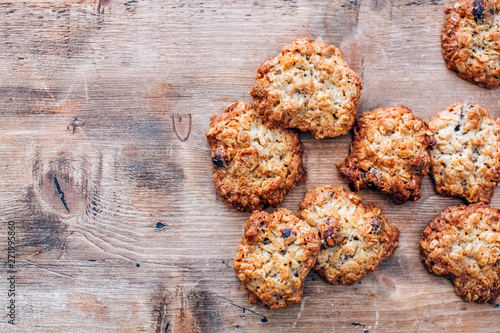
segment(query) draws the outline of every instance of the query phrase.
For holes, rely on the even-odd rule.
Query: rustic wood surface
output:
[[[447,69],[442,59],[439,38],[446,0],[257,1],[91,0],[10,1],[0,3],[0,257],[4,263],[0,283],[1,332],[268,332],[295,331],[320,332],[498,332],[500,308],[487,304],[463,303],[448,280],[428,274],[419,258],[418,243],[423,227],[446,206],[460,204],[462,200],[438,196],[428,176],[423,183],[423,197],[417,202],[395,207],[387,198],[372,190],[361,190],[364,202],[373,201],[401,232],[400,245],[393,256],[354,286],[330,286],[314,273],[309,274],[302,304],[273,312],[250,304],[231,267],[248,213],[239,213],[218,199],[213,185],[209,149],[204,137],[211,116],[237,100],[250,101],[248,93],[260,62],[278,53],[282,46],[299,37],[310,36],[341,47],[350,65],[364,81],[359,112],[401,103],[426,120],[450,104],[459,101],[481,103],[496,117],[500,117],[499,90],[485,90],[466,82]],[[307,189],[329,184],[345,185],[334,165],[346,156],[351,135],[317,141],[308,133],[301,133],[308,179],[289,192],[282,206],[296,212]],[[7,324],[7,221],[16,222],[16,326]],[[500,196],[497,192],[491,205],[500,208]]]

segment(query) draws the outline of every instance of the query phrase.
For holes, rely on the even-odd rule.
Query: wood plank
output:
[[[486,90],[467,83],[448,70],[442,60],[439,37],[446,0],[420,1],[401,0],[339,1],[314,0],[266,1],[221,0],[206,2],[164,0],[58,1],[14,1],[0,3],[0,195],[0,248],[7,249],[7,220],[16,222],[17,324],[14,328],[2,319],[0,330],[24,332],[103,331],[126,332],[273,332],[280,331],[343,332],[458,331],[491,332],[497,325],[498,307],[462,302],[447,280],[426,273],[416,247],[425,224],[449,205],[461,204],[461,200],[437,195],[429,178],[424,179],[422,199],[397,207],[376,191],[361,190],[365,202],[373,201],[401,231],[400,246],[377,270],[352,287],[328,285],[314,273],[308,276],[303,303],[281,311],[270,311],[250,304],[231,267],[248,213],[239,213],[218,198],[213,187],[209,148],[204,139],[210,116],[237,100],[250,101],[249,93],[258,65],[297,37],[308,36],[339,46],[363,82],[360,111],[403,103],[426,120],[451,103],[463,101],[486,105],[493,116],[500,117],[498,90]],[[345,185],[334,165],[347,155],[351,135],[317,141],[308,133],[301,133],[308,179],[289,192],[281,206],[296,212],[307,189],[328,184]],[[0,305],[4,312],[8,301],[7,266],[3,266],[0,283]],[[491,205],[500,208],[500,194],[495,194]],[[3,249],[0,256],[6,262],[7,254]]]

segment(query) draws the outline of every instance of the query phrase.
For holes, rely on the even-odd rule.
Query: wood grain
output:
[[[362,190],[364,202],[373,201],[401,231],[400,246],[392,257],[353,287],[328,285],[315,274],[309,274],[302,304],[274,312],[248,304],[245,293],[231,268],[248,214],[226,206],[216,195],[213,185],[209,149],[205,141],[210,115],[239,100],[247,100],[259,64],[297,37],[319,38],[341,48],[351,66],[364,80],[359,112],[401,103],[426,120],[458,100],[485,105],[494,117],[500,117],[498,90],[485,90],[459,79],[442,61],[439,37],[446,1],[375,0],[329,1],[311,0],[267,1],[220,0],[207,2],[167,0],[29,1],[0,2],[0,218],[0,248],[7,248],[7,220],[16,222],[17,252],[17,324],[14,328],[1,319],[0,331],[37,332],[275,332],[283,330],[317,332],[463,332],[491,332],[497,330],[499,309],[489,305],[463,303],[447,280],[427,274],[416,250],[423,226],[446,207],[462,201],[437,195],[429,178],[424,179],[422,199],[397,207],[376,191]],[[334,165],[346,156],[351,135],[317,141],[308,133],[301,133],[308,179],[289,192],[281,206],[296,211],[307,189],[328,184],[345,185]],[[7,307],[7,281],[3,272],[0,282],[0,308]],[[500,195],[496,194],[491,205],[500,208]],[[0,257],[6,262],[6,252],[2,250]]]

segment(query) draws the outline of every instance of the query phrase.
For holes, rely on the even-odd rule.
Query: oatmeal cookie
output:
[[[500,0],[461,0],[447,6],[445,10],[445,22],[441,35],[443,56],[449,68],[457,72],[459,77],[483,87],[494,88],[500,84]]]
[[[298,134],[293,131],[276,127],[263,123],[252,104],[240,102],[233,104],[224,110],[223,114],[211,116],[210,129],[205,133],[210,147],[214,172],[213,178],[217,191],[227,204],[241,210],[261,209],[268,204],[275,207],[282,202],[284,196],[288,190],[294,187],[297,182],[305,180],[306,176],[302,163],[302,155],[303,147],[299,139]]]
[[[301,204],[298,216],[319,231],[321,242],[321,247],[315,267],[316,271],[326,279],[329,283],[336,284],[340,283],[350,285],[377,268],[381,261],[389,257],[398,245],[399,231],[396,227],[391,227],[378,208],[370,204],[365,208],[361,203],[361,196],[345,190],[341,187],[324,186],[308,191]]]
[[[272,309],[284,308],[301,301],[305,278],[310,270],[314,266],[320,245],[320,241],[316,230],[298,218],[290,211],[286,209],[279,209],[272,214],[262,211],[254,211],[246,223],[243,238],[234,262],[234,267],[236,275],[241,281],[248,294],[250,304],[261,304]]]
[[[459,207],[453,206],[448,207],[437,217],[430,222],[424,230],[420,245],[420,250],[427,269],[434,274],[443,276],[453,282],[456,293],[466,301],[472,301],[483,303],[488,301],[493,303],[500,293],[500,210],[492,208],[481,202],[467,206],[463,205]]]
[[[254,86],[250,92],[256,102],[259,112],[266,120],[274,122],[288,128],[297,128],[303,131],[310,130],[318,139],[337,136],[347,133],[353,126],[358,109],[358,102],[362,85],[361,81],[354,71],[349,68],[341,51],[334,46],[326,44],[321,41],[311,41],[308,37],[296,40],[282,49],[279,56],[263,62],[259,67]]]
[[[395,204],[401,204],[409,200],[416,201],[421,197],[421,184],[423,176],[428,173],[430,165],[429,148],[435,143],[427,124],[421,118],[415,117],[409,108],[400,106],[375,109],[365,113],[358,119],[354,131],[354,135],[349,154],[345,161],[338,164],[339,170],[355,191],[365,187],[372,187],[377,188],[390,197]]]
[[[493,194],[494,188],[500,180],[500,119],[491,119],[487,109],[478,105],[458,103],[448,107],[445,111],[440,112],[431,120],[429,127],[434,133],[434,137],[437,143],[431,150],[431,175],[433,179],[438,193],[445,195],[463,197],[469,202],[482,202],[489,203]]]

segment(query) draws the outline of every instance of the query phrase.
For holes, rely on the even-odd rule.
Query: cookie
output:
[[[250,93],[254,98],[260,114],[267,120],[288,128],[295,128],[305,131],[309,130],[319,139],[338,136],[347,133],[353,126],[358,109],[358,102],[362,85],[361,81],[354,71],[350,69],[340,50],[334,46],[326,44],[321,41],[312,41],[308,37],[296,40],[282,49],[280,55],[276,57],[263,62],[259,67],[255,83]]]
[[[488,302],[493,303],[500,293],[500,210],[492,208],[481,202],[467,206],[463,205],[459,207],[453,206],[448,207],[437,217],[430,222],[424,230],[420,245],[420,251],[427,269],[434,274],[442,276],[452,281],[455,287],[455,292],[466,301],[473,301],[481,303]]]
[[[235,274],[242,283],[248,294],[250,304],[260,304],[272,309],[285,308],[301,301],[305,278],[310,270],[314,265],[320,246],[320,242],[317,231],[287,209],[279,209],[272,214],[262,211],[254,211],[246,223],[243,238],[234,262]]]
[[[447,6],[445,10],[445,22],[441,35],[443,56],[449,68],[457,72],[458,76],[482,87],[495,88],[500,84],[500,0],[461,0]]]
[[[430,160],[428,149],[435,143],[427,124],[420,118],[414,116],[410,109],[403,106],[396,106],[376,109],[363,114],[358,120],[354,129],[354,135],[349,154],[345,161],[338,164],[339,171],[350,184],[351,188],[358,192],[361,188],[370,187],[377,188],[390,197],[395,204],[401,204],[409,200],[416,201],[421,197],[421,184],[423,176],[429,172]]]
[[[210,129],[205,133],[210,147],[214,173],[213,179],[218,193],[228,205],[233,206],[242,211],[247,210],[261,209],[267,205],[275,207],[282,201],[287,191],[295,186],[297,182],[305,180],[306,176],[302,163],[302,157],[303,147],[299,139],[298,134],[293,131],[276,127],[263,123],[252,104],[240,102],[233,104],[224,110],[223,114],[211,116]]]
[[[371,204],[365,208],[361,203],[361,196],[345,190],[341,187],[324,186],[308,191],[300,205],[298,216],[319,231],[321,242],[321,247],[315,267],[316,271],[330,283],[351,285],[369,273],[375,270],[380,263],[391,255],[398,245],[399,231],[396,227],[390,226],[385,216],[381,214],[380,210]]]
[[[443,195],[454,196],[465,198],[469,203],[478,202],[489,203],[493,194],[494,188],[500,181],[500,119],[491,119],[487,109],[479,105],[456,103],[436,115],[428,125],[433,132],[436,144],[431,150],[431,175],[434,181],[437,192]]]

